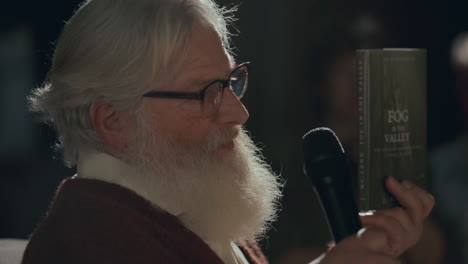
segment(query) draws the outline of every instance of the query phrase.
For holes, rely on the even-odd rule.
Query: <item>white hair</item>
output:
[[[93,128],[90,118],[90,112],[94,103],[98,101],[111,102],[115,107],[133,112],[138,110],[144,92],[154,89],[171,74],[171,70],[179,60],[188,43],[194,23],[200,23],[215,30],[220,37],[226,49],[230,52],[228,25],[233,19],[232,14],[235,8],[226,9],[218,7],[212,0],[86,0],[67,24],[57,44],[51,68],[45,84],[35,90],[29,99],[32,111],[40,113],[43,121],[53,124],[59,135],[59,147],[63,148],[65,162],[71,166],[76,164],[80,152],[89,149],[100,149],[103,143]]]

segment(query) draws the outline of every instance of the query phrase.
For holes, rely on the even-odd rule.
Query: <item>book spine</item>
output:
[[[369,123],[370,119],[369,114],[369,100],[370,96],[369,81],[369,51],[365,50],[357,51],[358,81],[358,105],[359,127],[359,160],[358,164],[359,194],[359,211],[366,211],[369,209],[370,197],[369,188],[370,184],[369,171],[370,138]]]

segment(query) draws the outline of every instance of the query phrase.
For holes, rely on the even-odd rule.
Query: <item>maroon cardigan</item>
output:
[[[222,260],[196,235],[181,224],[176,217],[165,212],[154,208],[149,202],[130,190],[117,185],[96,180],[84,179],[66,179],[61,185],[46,217],[33,234],[24,254],[23,264],[47,263],[52,264],[58,263],[83,264],[123,263],[134,264],[167,263],[207,263],[222,264]],[[246,243],[239,246],[250,263],[255,264],[266,264],[267,261],[255,243]]]

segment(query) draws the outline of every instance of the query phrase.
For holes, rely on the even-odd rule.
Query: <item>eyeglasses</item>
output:
[[[232,71],[225,80],[215,80],[207,85],[200,91],[192,93],[164,91],[151,91],[144,94],[143,97],[180,99],[191,99],[200,101],[201,109],[204,116],[210,117],[216,115],[220,107],[222,100],[225,88],[229,87],[233,92],[237,98],[241,99],[247,89],[248,79],[248,68],[249,62],[241,64],[234,69]]]

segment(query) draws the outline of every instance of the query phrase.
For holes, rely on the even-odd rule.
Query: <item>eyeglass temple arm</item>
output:
[[[187,93],[177,92],[159,91],[151,91],[146,93],[142,96],[147,97],[167,98],[180,99],[191,99],[202,100],[203,96],[202,97],[202,93]]]

